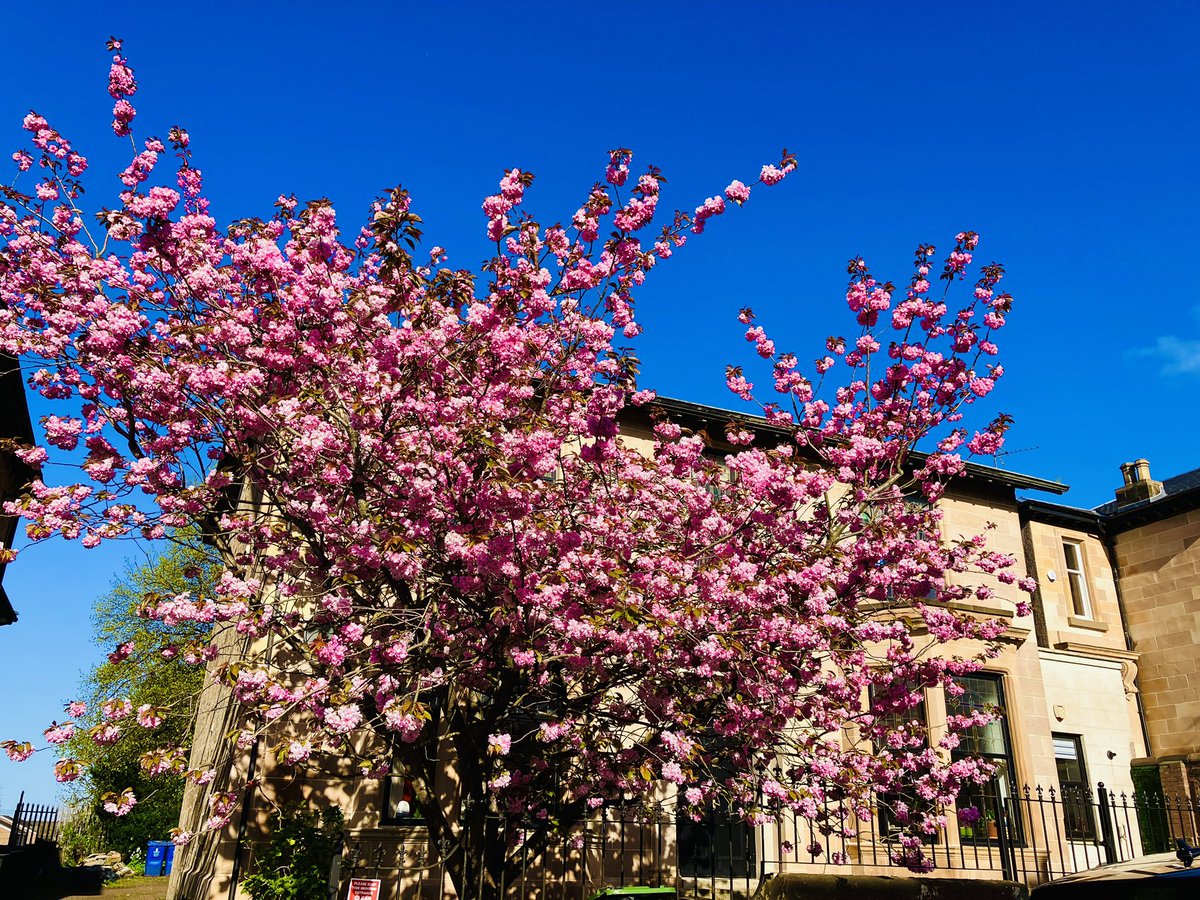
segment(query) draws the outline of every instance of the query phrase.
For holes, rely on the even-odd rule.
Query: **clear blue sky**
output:
[[[1015,415],[1007,467],[1072,485],[1066,502],[1089,507],[1111,498],[1121,462],[1145,455],[1159,478],[1200,466],[1193,398],[1200,385],[1200,291],[1189,269],[1200,234],[1196,148],[1200,143],[1200,7],[1193,3],[747,3],[315,4],[298,1],[185,7],[56,3],[52,15],[28,2],[6,10],[5,79],[0,91],[1,160],[23,143],[18,123],[31,107],[47,117],[92,160],[90,201],[111,202],[129,147],[109,133],[106,36],[122,36],[139,81],[137,132],[162,135],[176,122],[188,128],[219,221],[268,213],[280,192],[333,199],[347,227],[357,228],[372,197],[398,181],[412,190],[429,242],[448,247],[452,263],[472,266],[488,254],[479,205],[506,167],[519,166],[539,176],[527,204],[544,223],[569,218],[615,146],[633,147],[636,167],[656,163],[669,178],[664,203],[689,209],[736,178],[749,182],[785,145],[799,156],[800,173],[719,219],[649,280],[639,297],[645,386],[688,400],[731,406],[722,381],[725,363],[749,361],[735,316],[740,305],[753,306],[780,346],[812,359],[825,336],[851,328],[842,301],[846,259],[861,253],[879,274],[903,282],[917,242],[945,245],[964,227],[984,234],[978,258],[1005,262],[1017,306],[1000,348],[1008,372],[991,408]],[[76,687],[79,672],[98,652],[89,646],[89,610],[134,546],[83,551],[76,545],[32,548],[4,579],[22,620],[0,631],[0,737],[33,738]],[[11,807],[22,787],[44,802],[56,794],[47,753],[19,767],[0,762],[0,808]]]

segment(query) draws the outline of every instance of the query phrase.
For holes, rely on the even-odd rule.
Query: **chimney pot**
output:
[[[1118,509],[1151,500],[1163,494],[1164,490],[1162,483],[1152,480],[1149,461],[1143,457],[1129,463],[1124,463],[1120,467],[1125,484],[1116,490],[1116,500]]]

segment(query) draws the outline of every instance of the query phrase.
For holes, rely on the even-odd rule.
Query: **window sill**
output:
[[[345,838],[346,846],[350,847],[357,844],[362,846],[375,844],[400,846],[405,845],[419,845],[429,841],[429,831],[425,825],[381,824],[347,829]]]
[[[1102,621],[1072,616],[1068,616],[1067,621],[1069,627],[1101,632],[1107,632],[1109,628],[1108,624]]]

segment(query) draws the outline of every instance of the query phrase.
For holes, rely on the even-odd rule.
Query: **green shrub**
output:
[[[256,872],[244,879],[243,886],[254,900],[327,900],[329,892],[329,877],[331,864],[341,845],[344,820],[340,808],[327,808],[320,813],[296,807],[278,810],[272,817],[272,829],[268,846],[258,854]]]
[[[60,827],[58,839],[62,863],[69,866],[77,865],[90,854],[107,850],[105,839],[101,823],[91,811],[72,810]]]

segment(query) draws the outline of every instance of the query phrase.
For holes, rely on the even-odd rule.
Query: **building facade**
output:
[[[1022,516],[1038,552],[1040,590],[1068,612],[1067,619],[1046,619],[1045,645],[1075,653],[1101,645],[1124,667],[1124,682],[1137,699],[1146,754],[1130,761],[1139,781],[1152,789],[1160,784],[1163,794],[1193,806],[1200,793],[1200,664],[1196,658],[1200,637],[1200,468],[1159,482],[1152,477],[1147,459],[1121,465],[1122,481],[1112,500],[1090,511],[1032,500],[1022,502]]]
[[[960,798],[960,808],[978,810],[977,818],[951,810],[947,826],[926,842],[937,875],[966,878],[1011,878],[1035,884],[1061,874],[1148,852],[1184,829],[1138,812],[1133,801],[1147,790],[1137,777],[1151,771],[1167,795],[1189,789],[1190,766],[1200,768],[1200,706],[1183,697],[1198,674],[1191,652],[1200,634],[1200,592],[1193,546],[1200,532],[1200,473],[1158,484],[1131,465],[1116,501],[1096,510],[1081,510],[1042,499],[1019,499],[1019,493],[1062,494],[1067,485],[971,464],[941,501],[943,539],[950,541],[988,531],[990,546],[1017,559],[1040,582],[1029,617],[1015,615],[1016,588],[994,582],[995,599],[963,611],[1008,621],[1001,654],[961,683],[966,693],[957,700],[930,689],[920,709],[936,742],[949,715],[992,706],[1003,708],[1004,718],[968,733],[956,753],[985,755],[997,768],[992,781]],[[717,815],[699,823],[678,819],[667,795],[637,808],[602,808],[575,841],[545,850],[507,891],[511,897],[584,897],[611,884],[673,884],[695,896],[750,896],[762,879],[781,872],[903,874],[895,859],[899,836],[885,797],[853,840],[822,835],[796,816],[753,828]],[[301,778],[251,748],[229,764],[256,781],[245,816],[230,823],[208,850],[207,878],[172,894],[190,900],[232,898],[268,833],[270,811],[285,803],[340,807],[346,815],[347,843],[342,877],[378,877],[389,900],[454,896],[403,774],[373,780],[356,774],[350,760],[326,759]],[[699,433],[720,434],[731,413],[676,401],[661,401],[667,414]],[[633,419],[622,426],[626,441],[650,441],[650,422]],[[521,840],[522,823],[496,821],[496,840]],[[453,792],[454,761],[442,760],[442,790]]]

